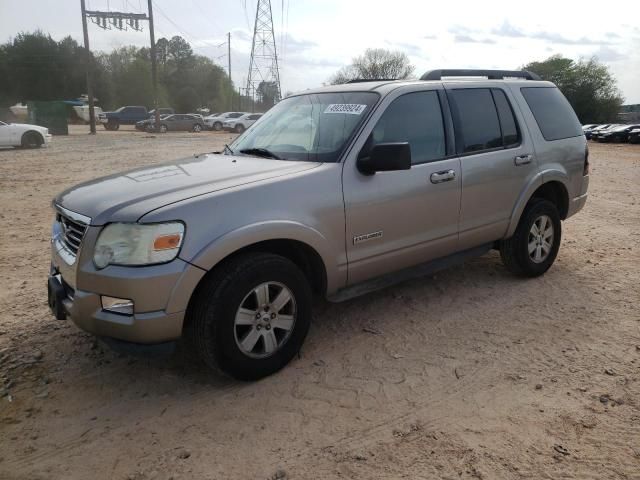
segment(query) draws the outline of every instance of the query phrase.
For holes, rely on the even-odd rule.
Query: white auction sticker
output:
[[[361,104],[329,104],[324,112],[325,113],[342,113],[359,115],[366,109],[367,105]]]

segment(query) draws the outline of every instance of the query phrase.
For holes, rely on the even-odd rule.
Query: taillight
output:
[[[585,155],[583,171],[583,176],[585,176],[589,175],[590,168],[589,161],[589,151],[588,146],[585,146]]]

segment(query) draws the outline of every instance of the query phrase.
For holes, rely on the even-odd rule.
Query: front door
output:
[[[366,142],[356,143],[355,149],[346,160],[343,173],[343,186],[346,214],[346,245],[348,260],[348,283],[353,284],[453,253],[457,248],[458,223],[461,177],[459,157],[451,157],[445,134],[445,124],[437,85],[431,90],[415,87],[401,89],[388,96],[374,114],[363,133]],[[358,155],[365,155],[374,144],[407,141],[411,147],[412,167],[408,170],[383,172],[367,175],[357,170],[356,162]]]

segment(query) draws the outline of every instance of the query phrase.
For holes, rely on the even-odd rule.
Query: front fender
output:
[[[226,233],[212,241],[196,254],[193,259],[184,259],[205,270],[210,270],[225,258],[241,249],[260,242],[271,240],[293,240],[301,242],[312,248],[318,253],[324,264],[327,278],[327,292],[332,292],[346,285],[346,268],[339,268],[335,260],[337,256],[332,252],[328,241],[320,232],[309,226],[298,222],[281,220],[283,221],[268,221],[251,224]]]
[[[509,225],[505,238],[509,238],[514,234],[521,216],[527,204],[534,193],[539,187],[545,183],[556,181],[562,183],[569,192],[569,178],[566,172],[562,170],[550,168],[538,172],[525,187],[520,194],[511,215],[511,219]]]

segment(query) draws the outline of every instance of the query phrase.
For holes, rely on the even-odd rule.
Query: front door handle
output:
[[[436,184],[454,180],[456,175],[454,170],[447,170],[445,171],[436,172],[431,174],[430,179],[431,183]]]
[[[531,163],[532,159],[532,155],[528,154],[526,155],[516,156],[514,160],[514,162],[516,166],[525,165]]]

